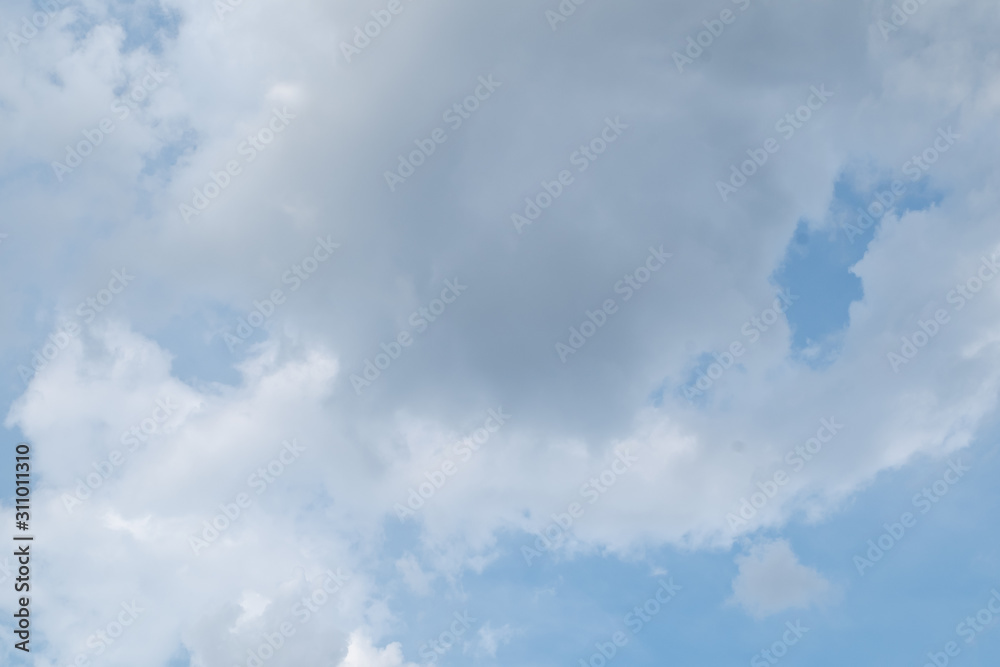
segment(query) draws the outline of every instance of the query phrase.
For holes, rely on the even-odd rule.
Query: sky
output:
[[[0,664],[40,666],[279,667],[794,665],[994,666],[1000,656],[999,414],[1000,312],[999,7],[988,0],[723,0],[700,2],[318,0],[6,0],[0,8],[0,395],[4,430],[1,461]],[[19,442],[31,451],[29,589],[17,593],[15,467]],[[28,607],[30,642],[15,636],[15,612]]]

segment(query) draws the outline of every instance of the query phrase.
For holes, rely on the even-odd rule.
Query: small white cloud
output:
[[[756,618],[762,618],[792,608],[806,608],[827,598],[833,589],[830,583],[817,571],[800,563],[786,540],[781,539],[758,544],[752,547],[748,554],[737,556],[736,561],[740,571],[732,583],[733,595],[729,602],[743,607],[748,613]]]
[[[405,662],[398,642],[392,643],[381,650],[374,646],[370,638],[362,632],[356,630],[350,637],[347,655],[338,667],[418,667],[413,663]]]
[[[478,637],[477,654],[486,654],[495,659],[499,646],[508,644],[515,633],[508,624],[494,629],[489,621],[479,628],[478,633]]]
[[[396,561],[396,568],[409,588],[417,595],[428,595],[431,591],[431,584],[435,577],[424,572],[416,558],[413,554],[408,553]]]

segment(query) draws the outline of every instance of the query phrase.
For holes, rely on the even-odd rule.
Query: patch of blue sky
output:
[[[879,177],[863,187],[856,171],[850,170],[841,175],[834,187],[834,197],[827,215],[827,224],[815,226],[802,219],[798,223],[783,260],[773,275],[773,280],[781,287],[800,297],[794,308],[788,310],[786,315],[793,334],[792,355],[814,367],[824,367],[837,358],[842,337],[849,323],[849,305],[863,297],[863,288],[860,279],[849,271],[864,255],[882,219],[887,215],[903,216],[906,212],[924,210],[940,202],[943,195],[931,186],[926,178],[914,181],[901,175]]]

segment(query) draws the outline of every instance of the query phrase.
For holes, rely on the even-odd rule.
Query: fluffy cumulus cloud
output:
[[[429,599],[443,586],[461,598],[463,575],[490,572],[511,535],[528,547],[528,558],[600,553],[630,559],[650,548],[727,549],[759,530],[827,519],[882,472],[966,448],[995,413],[1000,379],[1000,234],[997,230],[1000,85],[994,4],[986,0],[928,2],[896,26],[888,2],[735,2],[710,51],[688,46],[720,13],[698,2],[587,3],[558,15],[558,2],[438,3],[319,2],[151,0],[61,2],[29,31],[37,6],[18,0],[0,9],[8,33],[0,67],[2,277],[0,332],[10,408],[4,424],[36,452],[35,529],[47,542],[36,604],[46,612],[42,664],[61,665],[102,648],[120,664],[164,664],[180,653],[193,664],[411,665],[418,648],[389,641],[414,623],[396,604],[403,593]],[[808,605],[830,592],[828,582],[780,541],[760,543],[739,559],[733,599],[757,617]],[[841,278],[860,285],[856,297],[825,299],[816,275],[781,281],[804,236],[827,245]],[[494,659],[518,635],[502,619],[482,619],[476,654]],[[92,639],[127,609],[138,615],[114,643]],[[808,318],[837,323],[799,345]]]
[[[339,667],[414,667],[415,663],[404,662],[399,644],[395,643],[390,644],[381,650],[372,645],[372,640],[361,633],[354,633],[351,637],[346,657],[339,663]]]

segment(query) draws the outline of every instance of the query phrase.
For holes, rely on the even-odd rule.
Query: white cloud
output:
[[[831,584],[816,570],[800,563],[786,539],[759,542],[750,548],[748,553],[737,557],[739,571],[732,583],[733,595],[729,602],[740,605],[746,612],[757,618],[762,618],[790,609],[804,609],[826,601],[834,590]]]
[[[396,561],[396,568],[403,578],[409,589],[419,595],[428,595],[431,591],[431,587],[434,577],[423,571],[415,556],[411,553],[407,553],[401,558]]]
[[[517,633],[507,624],[497,628],[493,628],[491,622],[487,622],[479,628],[477,633],[478,637],[477,652],[483,654],[487,655],[491,658],[495,659],[500,646],[508,644]]]
[[[360,630],[351,634],[347,655],[338,667],[416,667],[415,663],[405,662],[403,658],[400,643],[391,643],[381,650],[374,646],[371,639]]]

